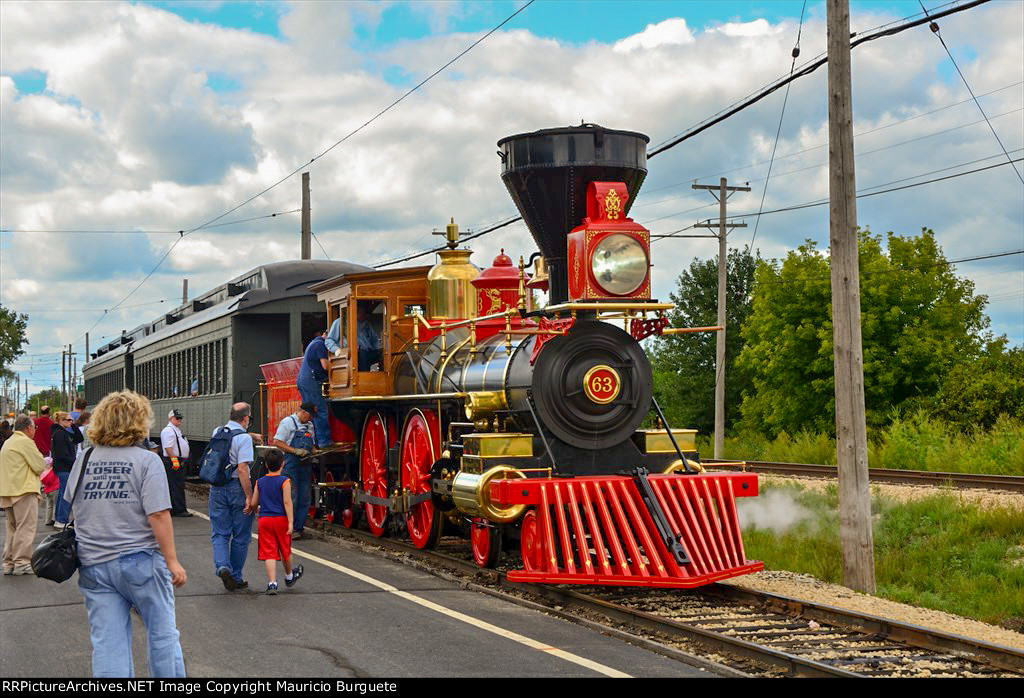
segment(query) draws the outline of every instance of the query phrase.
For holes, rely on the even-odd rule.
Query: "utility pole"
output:
[[[302,175],[302,200],[301,223],[301,254],[300,259],[305,260],[311,259],[311,231],[310,206],[309,173],[305,171]]]
[[[64,350],[62,350],[62,387],[61,392],[62,402],[66,403],[66,358],[67,352]]]
[[[724,449],[725,399],[726,318],[727,256],[727,233],[734,228],[746,227],[746,223],[726,223],[727,197],[734,191],[751,191],[750,186],[738,187],[727,186],[727,178],[721,178],[719,186],[693,184],[691,188],[709,190],[720,203],[720,219],[717,225],[710,222],[697,223],[695,227],[703,227],[711,229],[718,228],[719,251],[718,260],[718,278],[717,323],[722,329],[717,332],[716,340],[715,385],[715,416],[714,459],[722,459]]]
[[[188,300],[188,278],[184,279],[183,280],[182,303],[183,305],[187,304]]]
[[[849,0],[827,0],[827,32],[829,125],[830,255],[834,349],[835,411],[838,457],[840,532],[845,586],[867,593],[875,593],[874,560],[865,412],[856,208],[855,161],[852,121],[852,102]]]

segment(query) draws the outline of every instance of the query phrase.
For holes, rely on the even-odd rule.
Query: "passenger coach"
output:
[[[84,368],[86,398],[93,407],[108,392],[129,388],[149,397],[155,414],[154,436],[164,427],[166,413],[177,407],[185,417],[181,432],[192,442],[192,454],[197,454],[217,426],[225,424],[232,404],[243,400],[255,406],[254,423],[263,423],[259,395],[260,365],[302,354],[305,344],[327,325],[325,309],[308,287],[337,275],[369,271],[368,267],[341,261],[296,260],[261,265],[145,324],[128,331],[93,353]]]

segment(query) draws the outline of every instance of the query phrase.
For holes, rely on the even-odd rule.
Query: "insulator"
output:
[[[800,51],[799,47],[794,47],[792,51],[792,58],[796,58],[800,56]]]
[[[932,21],[929,26],[931,31],[934,33],[938,33],[939,31],[939,26],[936,22]]]

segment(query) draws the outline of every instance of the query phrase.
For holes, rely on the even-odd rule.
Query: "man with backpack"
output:
[[[247,431],[251,421],[251,406],[242,402],[233,405],[228,423],[215,431],[201,459],[200,477],[210,483],[209,515],[211,520],[213,550],[216,573],[229,591],[248,588],[248,583],[241,577],[247,556],[253,522],[252,509],[252,488],[249,469],[254,459],[253,436]]]

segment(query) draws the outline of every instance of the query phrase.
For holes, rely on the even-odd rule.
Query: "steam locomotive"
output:
[[[540,252],[517,264],[503,252],[483,272],[470,262],[453,219],[447,230],[448,247],[434,267],[346,273],[309,287],[327,307],[329,322],[341,318],[342,350],[331,360],[326,387],[336,448],[321,457],[320,503],[328,518],[353,527],[362,516],[375,536],[403,528],[418,548],[434,547],[445,529],[463,529],[479,566],[495,566],[503,547],[518,545],[523,567],[508,574],[513,581],[557,583],[693,587],[762,569],[764,564],[746,559],[735,498],[757,495],[757,475],[741,472],[707,473],[700,467],[693,430],[669,428],[653,395],[652,369],[639,340],[671,332],[665,312],[673,306],[651,299],[651,249],[649,232],[626,215],[646,175],[646,135],[586,125],[509,136],[498,142],[503,181],[535,239]],[[295,381],[301,358],[264,365],[268,430],[299,405]],[[382,338],[379,354],[359,345],[359,335],[368,331]],[[547,305],[534,308],[534,290],[548,291]]]

